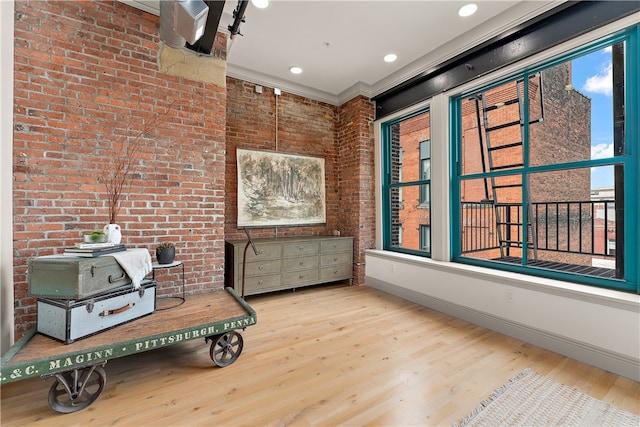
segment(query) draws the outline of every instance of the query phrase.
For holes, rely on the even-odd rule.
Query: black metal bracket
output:
[[[240,24],[245,22],[245,18],[244,14],[248,5],[249,0],[239,0],[237,5],[233,13],[234,20],[233,24],[228,26],[231,36],[231,38],[238,34],[242,35],[239,30]]]

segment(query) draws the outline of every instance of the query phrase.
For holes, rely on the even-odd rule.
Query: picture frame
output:
[[[324,158],[281,153],[273,151],[247,150],[238,148],[236,151],[238,183],[237,188],[237,228],[257,227],[300,226],[326,223],[325,166]]]

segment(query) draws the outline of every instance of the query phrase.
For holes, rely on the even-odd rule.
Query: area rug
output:
[[[618,427],[625,426],[640,427],[640,417],[585,394],[571,387],[557,383],[529,369],[526,369],[508,383],[494,391],[488,398],[482,401],[472,413],[453,426],[461,427],[484,426],[612,426]]]

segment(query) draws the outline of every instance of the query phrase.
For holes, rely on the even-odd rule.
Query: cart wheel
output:
[[[230,331],[219,336],[211,337],[212,342],[210,348],[210,357],[215,364],[220,367],[224,367],[233,363],[239,356],[243,348],[243,339],[241,335],[235,331]]]
[[[50,389],[48,398],[50,406],[53,410],[62,413],[72,413],[83,409],[89,406],[99,397],[103,390],[106,382],[106,374],[103,368],[99,365],[95,365],[54,374],[56,381]]]

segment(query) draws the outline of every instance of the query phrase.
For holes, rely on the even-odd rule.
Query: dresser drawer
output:
[[[264,275],[275,274],[280,272],[281,265],[281,261],[278,259],[274,260],[269,260],[262,262],[247,262],[245,267],[246,277],[250,277]],[[239,273],[239,277],[242,277],[242,264],[240,264]]]
[[[318,269],[318,256],[308,256],[304,257],[288,258],[283,260],[283,272],[291,271],[295,271],[311,269]]]
[[[351,238],[343,238],[339,239],[339,238],[326,240],[321,242],[321,254],[340,252],[348,251],[352,251],[353,244]]]
[[[318,242],[299,241],[297,242],[287,243],[283,245],[283,257],[293,257],[304,256],[317,255],[319,252],[319,247]]]
[[[320,280],[327,281],[337,280],[344,279],[348,279],[352,278],[353,271],[351,263],[348,265],[337,265],[337,266],[321,268],[320,271]]]
[[[251,277],[247,277],[245,281],[245,293],[254,293],[257,291],[264,291],[272,289],[278,289],[281,285],[280,275],[271,275],[269,276]],[[240,278],[239,284],[240,288],[242,285],[242,281]]]
[[[316,270],[309,270],[293,272],[286,273],[282,274],[282,284],[287,286],[290,285],[296,285],[302,283],[317,281],[319,276],[319,272],[316,268]]]
[[[352,255],[349,251],[349,253],[341,253],[329,254],[321,255],[320,260],[320,267],[345,264],[352,265]]]
[[[264,260],[279,259],[281,258],[281,244],[263,244],[259,243],[255,245],[258,252],[256,256],[251,246],[247,250],[247,262],[260,261]],[[240,253],[240,257],[239,262],[242,262],[242,253]]]

